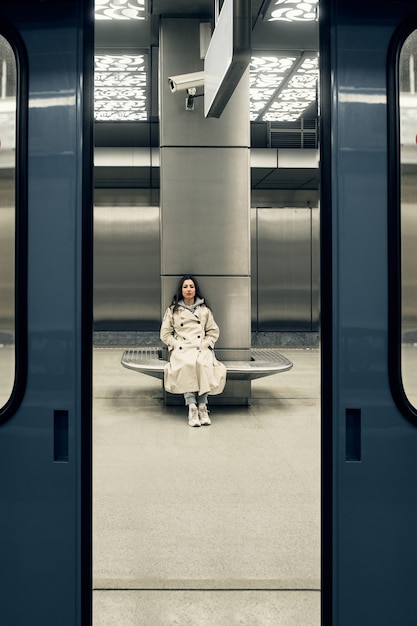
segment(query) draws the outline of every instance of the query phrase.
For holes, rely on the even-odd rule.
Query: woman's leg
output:
[[[199,396],[198,397],[198,412],[201,425],[210,425],[211,423],[207,406],[208,392]]]
[[[188,415],[188,421],[189,425],[193,427],[196,426],[200,426],[200,422],[199,417],[197,406],[197,392],[188,392],[184,393],[184,397],[186,406],[188,406],[189,410]]]
[[[193,404],[197,405],[197,392],[186,392],[185,394],[184,392],[184,397],[186,406],[190,406],[188,405]]]
[[[198,395],[198,405],[204,404],[205,406],[207,403],[208,397],[208,393],[204,393],[206,394]]]

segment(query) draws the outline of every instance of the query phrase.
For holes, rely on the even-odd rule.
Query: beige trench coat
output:
[[[219,394],[223,391],[226,380],[226,367],[216,359],[214,352],[214,346],[219,336],[219,329],[210,310],[204,303],[196,307],[194,314],[187,309],[180,306],[174,314],[171,307],[166,310],[161,327],[160,336],[163,343],[167,345],[169,352],[169,361],[165,367],[164,374],[164,383],[166,391],[174,393],[198,392],[198,394],[209,393],[213,395]]]

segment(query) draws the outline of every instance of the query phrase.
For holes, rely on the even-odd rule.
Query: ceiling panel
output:
[[[162,17],[200,17],[206,20],[213,18],[215,0],[154,0],[149,4],[152,8],[152,17],[145,22],[115,22],[101,21],[96,24],[96,48],[102,51],[107,48],[118,52],[124,46],[129,54],[133,48],[147,48],[155,51],[151,64],[153,71],[151,82],[152,96],[152,108],[151,121],[133,125],[131,131],[128,124],[118,127],[117,124],[96,124],[96,135],[97,145],[113,147],[133,145],[140,146],[158,145],[157,60],[159,21]],[[270,22],[262,20],[270,0],[252,0],[252,46],[254,54],[283,56],[289,54],[300,56],[304,53],[318,50],[318,22]],[[252,170],[252,187],[258,190],[318,189],[318,170],[288,169],[267,170],[257,168]],[[112,171],[110,167],[107,172],[99,172],[95,182],[99,186],[143,187],[151,180],[151,186],[157,186],[159,182],[158,178],[148,172]],[[264,122],[253,125],[252,134],[256,147],[269,147],[271,140],[270,127]],[[308,116],[314,118],[317,113],[315,105],[310,108]]]
[[[277,168],[273,169],[252,168],[251,173],[251,179],[252,189],[261,190],[261,189],[268,190],[286,189],[303,190],[314,190],[318,189],[318,170],[300,168],[300,169],[287,168],[281,169]]]

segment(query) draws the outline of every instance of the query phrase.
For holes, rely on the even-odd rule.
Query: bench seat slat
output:
[[[222,361],[226,368],[228,378],[233,380],[250,380],[267,376],[287,371],[293,367],[293,363],[283,355],[276,348],[257,348],[251,350],[251,361]],[[155,347],[148,347],[144,348],[133,348],[125,350],[122,356],[121,363],[124,367],[162,380],[166,361],[163,357],[163,353],[162,349]]]

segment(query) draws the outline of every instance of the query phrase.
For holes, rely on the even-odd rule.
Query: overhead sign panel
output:
[[[251,56],[251,0],[225,0],[213,33],[206,55],[204,65],[204,116],[219,118],[250,62]]]

